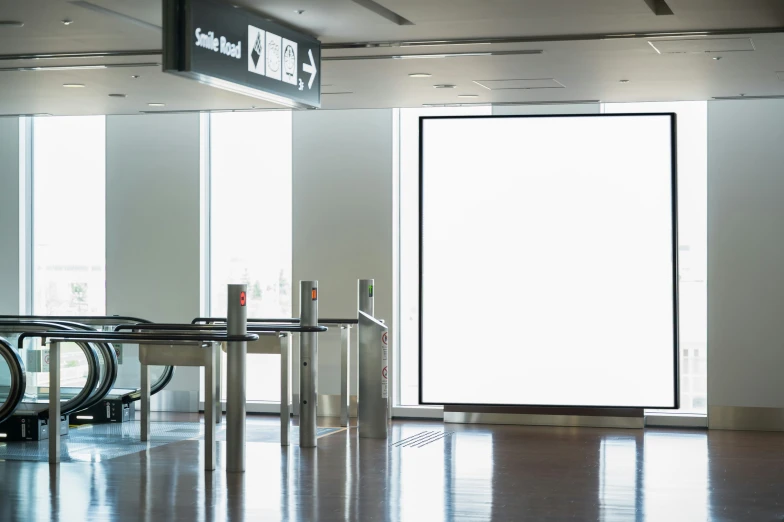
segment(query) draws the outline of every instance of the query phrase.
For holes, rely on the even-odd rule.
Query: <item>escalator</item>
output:
[[[61,417],[58,422],[49,418],[49,350],[40,344],[40,339],[30,339],[21,347],[17,345],[19,335],[24,332],[61,330],[72,331],[80,328],[55,322],[39,321],[0,321],[0,336],[15,348],[16,355],[22,361],[25,375],[25,387],[23,397],[11,415],[0,424],[0,436],[7,441],[34,441],[48,438],[50,427],[59,424],[60,434],[68,434],[68,416],[82,409],[96,399],[97,393],[106,388],[105,382],[111,378],[113,364],[104,347],[99,348],[93,343],[63,343],[61,351]]]
[[[107,422],[125,422],[131,420],[134,414],[134,402],[140,399],[141,366],[138,359],[138,345],[105,344],[95,343],[102,362],[101,379],[96,391],[80,410],[70,415],[70,424],[89,424]],[[124,324],[150,323],[150,321],[133,317],[109,316],[0,316],[0,337],[15,324],[31,321],[42,321],[64,325],[74,329],[101,331],[113,331],[116,326]],[[151,366],[151,393],[154,395],[166,387],[173,377],[174,368],[170,366]],[[16,329],[17,334],[25,330]]]
[[[23,399],[26,387],[26,376],[24,364],[21,358],[17,352],[7,340],[0,338],[0,425],[12,415]],[[3,433],[0,433],[0,442],[3,442],[6,438]]]

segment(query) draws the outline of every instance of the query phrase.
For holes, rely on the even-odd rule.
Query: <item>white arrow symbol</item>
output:
[[[308,55],[311,63],[303,63],[303,71],[311,75],[308,84],[308,88],[311,89],[313,83],[317,73],[317,69],[315,65],[315,61],[311,50],[309,48]]]

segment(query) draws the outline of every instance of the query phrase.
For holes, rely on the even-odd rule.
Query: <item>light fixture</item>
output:
[[[299,15],[301,15],[305,13],[305,10],[295,10],[294,12]]]
[[[20,72],[55,71],[78,70],[98,70],[114,68],[143,67],[149,67],[160,66],[160,63],[148,63],[109,64],[74,65],[55,65],[14,67],[0,68],[0,72],[8,72],[13,71]]]
[[[110,97],[121,98],[125,98],[126,96],[126,94],[118,93],[111,93],[107,95]]]
[[[72,24],[73,22],[73,20],[68,19],[64,19],[61,21],[63,25],[68,26]]]
[[[713,60],[717,61],[722,59],[722,57],[720,56],[715,56],[717,57],[713,57]]]
[[[136,79],[140,78],[140,75],[134,75],[136,74],[132,75],[131,76],[132,79]]]
[[[461,94],[457,96],[460,98],[478,98],[479,96],[475,94]]]
[[[627,84],[625,83],[630,83],[630,80],[626,79],[622,79],[618,81],[620,82],[618,83]]]
[[[433,86],[433,87],[437,89],[452,89],[456,88],[456,85],[452,84],[437,84]]]
[[[382,60],[393,59],[397,60],[414,59],[435,59],[465,57],[505,56],[524,55],[539,55],[543,54],[543,50],[511,50],[507,51],[468,52],[421,54],[377,55],[330,56],[323,56],[321,61],[348,61],[371,60]]]
[[[429,73],[412,73],[408,75],[410,76],[408,77],[415,78],[425,78],[430,77],[433,75]]]
[[[70,88],[84,88],[85,86],[84,84],[72,83],[63,84],[63,87]]]
[[[24,26],[24,23],[20,21],[4,21],[0,20],[0,27],[7,27],[20,28]]]
[[[164,107],[165,105],[164,103],[156,102],[155,102],[148,103],[148,106],[153,107]]]
[[[0,433],[0,438],[7,438],[8,435],[5,433]]]

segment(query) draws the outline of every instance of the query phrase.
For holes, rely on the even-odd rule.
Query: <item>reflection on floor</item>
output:
[[[354,428],[319,439],[319,449],[282,448],[275,442],[248,442],[245,474],[227,474],[224,470],[225,443],[220,443],[219,472],[204,473],[200,439],[184,440],[99,462],[73,462],[54,467],[38,462],[0,462],[0,521],[197,521],[201,522],[289,520],[294,521],[451,521],[455,520],[544,521],[732,521],[781,520],[784,515],[784,434],[772,433],[601,429],[458,425],[413,421],[394,421],[389,441],[358,439]],[[249,427],[278,428],[275,417],[249,416]],[[191,419],[171,417],[173,423]]]
[[[140,436],[140,425],[138,421],[119,424],[107,424],[72,426],[68,435],[61,439],[61,462],[100,462],[159,447],[170,443],[194,439],[203,439],[203,424],[192,422],[159,421],[151,423],[151,441],[142,443]],[[9,460],[48,462],[48,440],[34,442],[0,443],[0,461]],[[246,441],[251,442],[280,443],[280,428],[278,424],[272,425],[265,423],[250,423],[246,432]],[[318,428],[317,434],[319,438],[346,428]],[[216,440],[222,441],[226,438],[225,423],[216,427]],[[292,444],[298,444],[299,427],[293,426],[291,432]]]

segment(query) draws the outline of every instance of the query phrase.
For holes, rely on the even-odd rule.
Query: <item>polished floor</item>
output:
[[[784,434],[773,433],[648,430],[451,425],[434,422],[395,421],[389,441],[357,439],[355,430],[338,432],[319,439],[319,449],[282,448],[273,442],[248,442],[248,470],[245,474],[204,473],[200,440],[186,440],[99,462],[73,462],[51,468],[47,463],[0,461],[0,521],[143,521],[148,522],[277,521],[527,521],[779,521],[784,519]],[[252,416],[248,423],[263,426],[277,424],[274,417]]]

